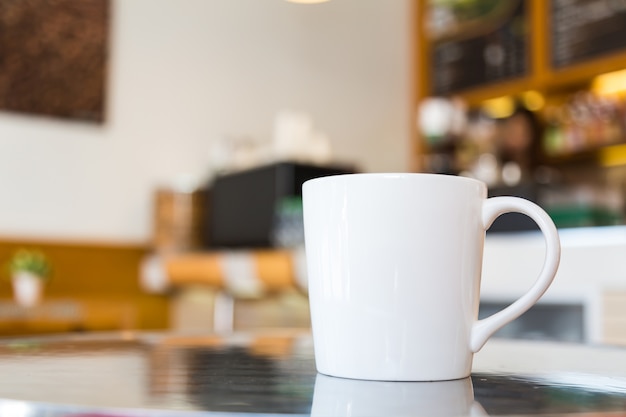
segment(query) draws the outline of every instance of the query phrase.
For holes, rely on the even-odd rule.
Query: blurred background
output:
[[[329,0],[312,4],[283,0],[27,0],[0,4],[0,262],[3,266],[0,288],[0,335],[69,331],[158,329],[205,332],[251,327],[308,326],[300,186],[308,178],[347,172],[431,172],[474,177],[488,183],[491,195],[515,195],[531,199],[546,209],[562,231],[564,257],[557,283],[525,321],[518,321],[502,334],[506,336],[625,343],[626,331],[626,287],[624,210],[626,180],[626,9],[621,2],[594,0]],[[532,223],[513,215],[497,220],[487,238],[482,315],[504,306],[522,292],[541,265],[542,243]],[[18,284],[17,275],[35,275],[34,284]]]

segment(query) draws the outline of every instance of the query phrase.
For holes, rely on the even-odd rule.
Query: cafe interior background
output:
[[[309,327],[299,188],[303,179],[339,172],[431,172],[470,176],[487,182],[491,195],[519,195],[544,206],[560,228],[563,248],[562,266],[553,285],[535,308],[499,332],[502,337],[626,344],[626,267],[625,263],[626,129],[626,11],[619,2],[569,0],[467,1],[455,0],[333,0],[311,5],[281,0],[30,0],[0,4],[0,53],[0,219],[0,335],[96,331],[169,330],[203,333],[265,327]],[[504,216],[487,235],[480,315],[495,311],[521,295],[542,265],[544,248],[539,234],[522,217]],[[40,297],[16,291],[19,267],[44,276]]]

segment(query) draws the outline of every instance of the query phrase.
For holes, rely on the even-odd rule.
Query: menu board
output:
[[[481,86],[498,81],[524,76],[529,70],[528,8],[527,0],[428,0],[426,26],[431,49],[432,93],[438,95],[450,94],[468,88]]]
[[[592,58],[621,50],[626,50],[626,1],[606,0],[551,0],[551,20],[552,64],[554,68],[560,68]]]

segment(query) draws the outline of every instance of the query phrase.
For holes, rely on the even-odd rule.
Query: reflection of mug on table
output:
[[[354,174],[319,178],[306,182],[303,187],[304,221],[313,337],[317,370],[323,374],[358,379],[404,381],[448,380],[469,377],[473,356],[493,333],[531,307],[547,289],[556,273],[560,257],[560,246],[557,230],[548,215],[532,202],[514,197],[487,198],[487,187],[481,182],[469,178],[424,174]],[[546,240],[546,259],[538,278],[526,294],[505,309],[483,320],[477,320],[482,259],[485,231],[499,215],[510,211],[526,214],[538,224]]]
[[[350,416],[354,417],[365,416],[413,416],[420,415],[432,417],[480,416],[486,414],[483,408],[474,399],[473,387],[470,378],[449,381],[427,382],[395,382],[355,380],[330,377],[318,373],[316,380],[311,412],[311,416]]]

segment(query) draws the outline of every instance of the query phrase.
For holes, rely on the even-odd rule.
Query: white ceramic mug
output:
[[[556,273],[560,258],[560,244],[557,230],[549,216],[534,203],[515,197],[487,198],[487,186],[479,181],[462,177],[428,174],[353,174],[324,177],[307,181],[303,186],[303,202],[310,305],[316,365],[319,372],[327,375],[357,379],[399,381],[426,381],[460,379],[470,375],[473,356],[494,332],[529,309],[549,287]],[[522,297],[501,311],[485,319],[477,320],[482,260],[485,232],[497,217],[505,212],[519,212],[527,215],[537,223],[546,240],[546,254],[543,267],[536,281]]]

